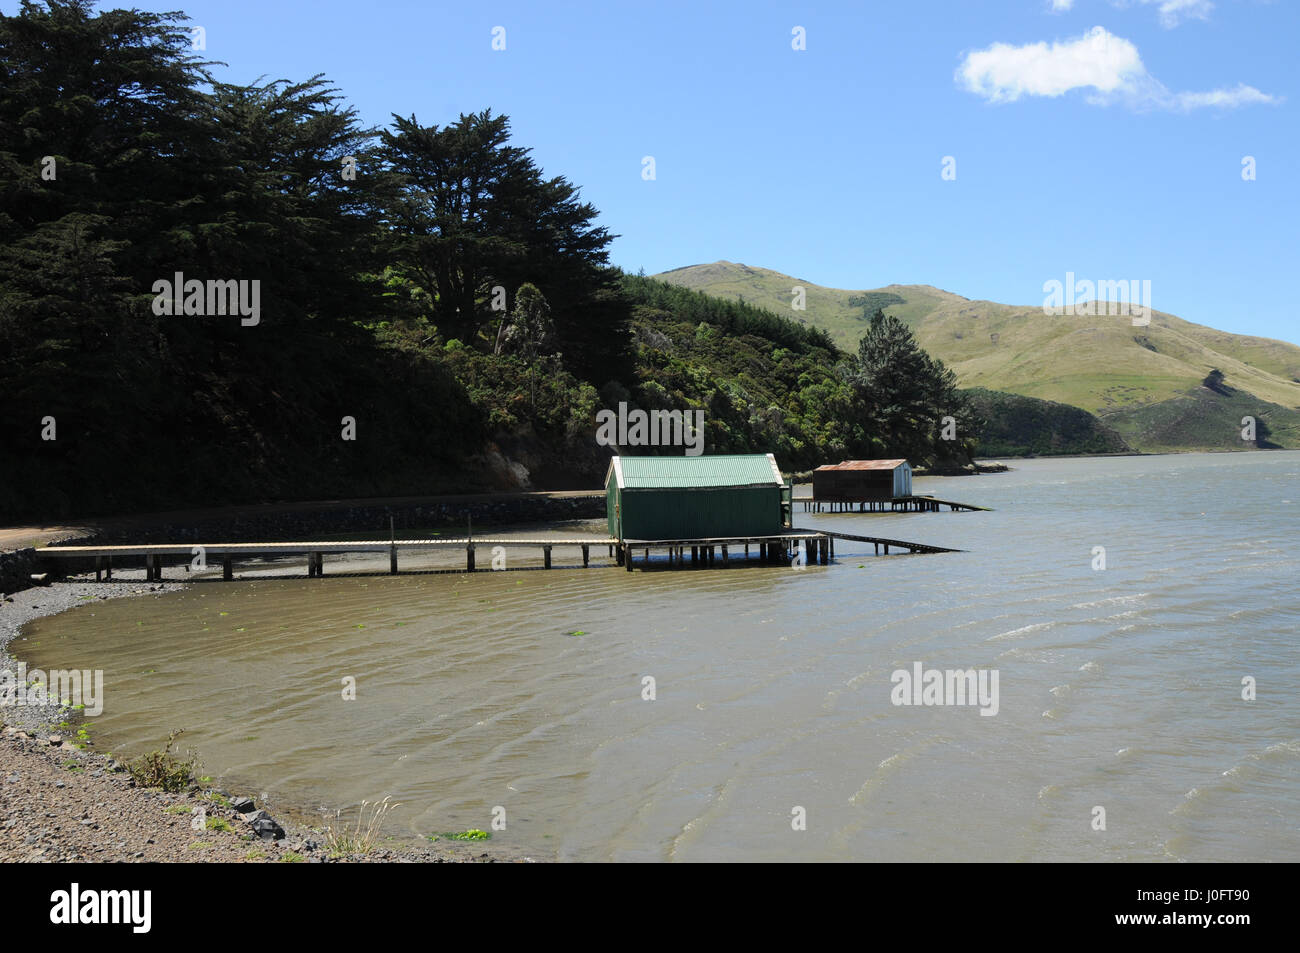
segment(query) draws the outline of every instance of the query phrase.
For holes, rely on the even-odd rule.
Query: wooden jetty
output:
[[[399,553],[464,549],[464,572],[475,572],[478,548],[534,548],[542,551],[544,569],[552,568],[552,551],[557,548],[580,548],[583,568],[589,567],[592,547],[605,547],[615,564],[631,572],[641,556],[640,568],[650,567],[652,552],[669,554],[663,568],[683,568],[689,565],[699,568],[740,560],[787,563],[803,548],[805,564],[833,562],[835,539],[871,542],[887,556],[892,549],[912,553],[950,552],[954,550],[906,541],[798,528],[771,535],[662,540],[622,540],[600,537],[550,538],[492,537],[326,542],[313,541],[203,544],[175,543],[52,546],[37,550],[37,554],[55,573],[70,561],[94,567],[96,580],[112,580],[114,566],[143,563],[147,581],[161,581],[164,565],[188,565],[201,553],[205,563],[220,563],[224,580],[233,580],[236,559],[304,556],[309,578],[324,576],[324,557],[329,554],[388,553],[390,575],[399,573]]]
[[[625,540],[626,553],[618,556],[619,562],[632,572],[634,555],[638,550],[643,554],[644,566],[649,564],[652,550],[668,550],[667,568],[681,568],[687,565],[687,553],[692,566],[713,566],[718,558],[725,567],[732,558],[751,559],[751,553],[762,562],[787,563],[803,547],[805,565],[828,564],[834,560],[836,539],[874,543],[876,555],[890,555],[891,548],[910,553],[933,553],[960,552],[954,549],[895,539],[856,535],[830,531],[794,528],[778,536],[696,540],[663,540],[647,541]]]
[[[511,538],[468,537],[416,540],[384,540],[329,542],[279,542],[200,544],[145,544],[90,546],[53,546],[36,550],[39,558],[51,560],[94,560],[97,582],[103,573],[111,581],[114,559],[143,559],[147,580],[161,580],[164,562],[189,564],[201,552],[205,561],[221,562],[224,579],[233,579],[233,565],[236,558],[270,558],[304,555],[309,577],[321,577],[324,572],[324,556],[328,554],[389,553],[389,574],[398,573],[398,556],[400,552],[464,549],[466,554],[466,571],[475,571],[477,548],[514,547],[541,548],[545,568],[551,568],[553,548],[574,547],[581,549],[584,568],[590,564],[590,551],[593,546],[607,546],[612,557],[618,541],[600,537],[558,538]]]
[[[906,549],[910,553],[933,553],[962,552],[960,550],[894,539],[850,534],[832,531],[818,531],[831,538],[831,552],[833,556],[833,539],[839,539],[874,543],[876,554],[880,554],[882,549],[885,555],[889,555],[891,547],[900,550]]]
[[[828,564],[833,558],[833,541],[829,535],[815,530],[793,530],[774,535],[669,540],[624,540],[621,546],[616,545],[616,561],[631,573],[637,551],[642,553],[643,567],[650,565],[652,551],[667,551],[667,568],[683,568],[688,564],[698,567],[720,564],[727,567],[733,558],[748,560],[755,557],[762,562],[788,562],[801,546],[805,552],[804,562]]]
[[[938,512],[945,506],[951,510],[978,510],[991,513],[993,508],[985,506],[977,506],[973,503],[959,503],[950,499],[938,499],[934,497],[900,497],[893,499],[818,499],[811,497],[795,497],[794,502],[803,504],[803,512]]]

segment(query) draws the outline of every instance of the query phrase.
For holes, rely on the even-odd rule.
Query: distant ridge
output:
[[[877,306],[907,322],[924,348],[952,367],[964,387],[979,387],[1054,401],[1090,411],[1139,449],[1242,449],[1249,446],[1240,437],[1242,411],[1266,421],[1272,444],[1300,448],[1300,347],[1279,340],[1228,333],[1155,310],[1148,326],[1134,327],[1128,315],[1048,316],[1039,305],[1019,306],[972,299],[929,285],[895,285],[863,290],[835,289],[773,270],[724,260],[672,269],[653,277],[718,297],[741,301],[825,330],[845,350],[855,349],[870,312]],[[1202,387],[1202,380],[1217,367],[1231,391],[1221,395]],[[804,288],[805,311],[791,309],[793,287]]]

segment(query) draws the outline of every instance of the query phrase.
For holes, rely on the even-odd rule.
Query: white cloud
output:
[[[1142,5],[1157,5],[1160,24],[1167,28],[1174,28],[1187,19],[1207,20],[1214,7],[1212,0],[1135,0]],[[1120,2],[1121,6],[1128,5]]]
[[[1234,89],[1222,89],[1201,93],[1184,92],[1176,94],[1176,100],[1180,108],[1186,111],[1197,108],[1208,107],[1234,108],[1241,105],[1278,103],[1281,99],[1263,93],[1254,87],[1239,83]]]
[[[1066,12],[1072,9],[1074,4],[1074,0],[1050,0],[1050,7],[1052,12]]]
[[[1133,43],[1096,26],[1080,37],[1062,42],[1042,42],[1017,46],[1000,43],[967,54],[956,71],[957,84],[991,102],[1013,102],[1025,96],[1058,97],[1076,89],[1089,89],[1088,101],[1102,106],[1118,101],[1136,109],[1165,109],[1183,112],[1205,107],[1232,108],[1248,104],[1280,102],[1277,98],[1245,85],[1199,93],[1173,93],[1148,73]]]
[[[957,71],[957,77],[966,89],[994,102],[1014,101],[1025,95],[1055,97],[1078,87],[1092,87],[1104,93],[1111,93],[1146,73],[1137,50],[1131,42],[1114,36],[1098,25],[1080,38],[1062,43],[1039,43],[1017,46],[997,42],[986,49],[969,53]]]

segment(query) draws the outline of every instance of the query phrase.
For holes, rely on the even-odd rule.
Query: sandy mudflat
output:
[[[286,835],[280,840],[264,840],[253,833],[248,817],[222,803],[242,792],[220,792],[216,798],[209,789],[170,794],[135,787],[126,772],[105,756],[77,748],[56,725],[76,714],[57,706],[0,706],[0,845],[0,862],[481,862],[532,860],[494,845],[472,843],[414,847],[389,841],[363,856],[331,857],[327,836],[276,816]],[[0,601],[0,670],[18,671],[9,650],[26,622],[93,601],[119,597],[158,597],[180,584],[134,582],[102,583],[68,582],[25,590]],[[197,808],[206,812],[202,830],[194,826]]]

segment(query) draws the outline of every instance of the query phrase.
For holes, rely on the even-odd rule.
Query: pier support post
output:
[[[829,549],[829,556],[832,561],[835,555],[834,548],[834,537],[828,537]]]
[[[624,566],[627,572],[633,572],[633,560],[631,547],[624,547]]]
[[[811,538],[804,539],[805,557],[805,565],[811,565],[816,562],[815,541]]]
[[[233,579],[233,562],[232,558],[227,556],[223,558],[223,579],[229,581]]]
[[[824,537],[818,541],[819,557],[819,562],[823,565],[829,564],[829,550],[828,539]]]
[[[466,546],[466,572],[475,572],[475,547],[472,543]]]
[[[544,569],[551,569],[551,558],[552,546],[543,546],[544,554]]]
[[[397,549],[395,545],[390,547],[390,574],[397,574],[398,570],[398,562]]]
[[[589,565],[589,545],[584,545],[580,548],[582,548],[583,564],[584,568],[587,568]]]
[[[729,560],[728,545],[722,545],[721,548],[722,562],[724,566],[728,566]]]
[[[102,573],[103,561],[103,556],[97,556],[95,559],[95,568],[96,582],[100,582]]]
[[[106,581],[112,582],[112,555],[105,557],[105,565]]]

